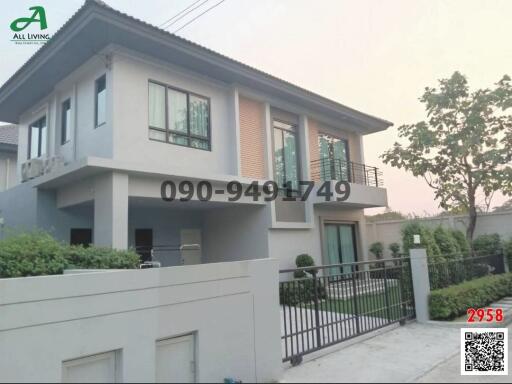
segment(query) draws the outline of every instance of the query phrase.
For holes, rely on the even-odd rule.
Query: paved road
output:
[[[297,367],[287,369],[284,373],[282,381],[287,382],[445,382],[467,382],[468,376],[461,378],[459,365],[460,333],[460,328],[432,325],[421,325],[414,322],[405,326],[396,328],[392,330],[361,342],[356,343],[310,361],[306,361]],[[495,377],[477,378],[482,382],[511,382],[510,376],[499,378]]]

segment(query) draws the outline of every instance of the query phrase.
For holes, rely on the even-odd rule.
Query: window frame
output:
[[[72,109],[71,102],[71,98],[68,98],[61,102],[61,145],[63,145],[67,143],[71,140],[71,128],[70,124]],[[70,117],[69,122],[66,115],[66,113],[69,109],[70,112],[69,117]],[[68,103],[69,107],[68,109],[64,109],[64,105]],[[68,133],[68,129],[69,131],[69,136]],[[66,122],[66,124],[63,123]]]
[[[46,153],[46,148],[43,154],[42,147],[42,125],[39,123],[44,119],[46,127],[46,132],[48,132],[47,118],[46,113],[32,123],[28,125],[28,151],[27,160],[37,159],[41,157],[42,155]],[[32,147],[32,135],[33,127],[38,127],[38,153],[36,157],[31,157]]]
[[[212,122],[211,111],[211,98],[200,94],[177,87],[156,80],[148,79],[148,129],[165,133],[165,141],[149,137],[149,140],[189,148],[212,152],[211,131]],[[168,92],[169,89],[186,95],[187,113],[187,132],[177,131],[169,128],[169,107],[168,103],[169,99]],[[149,84],[152,83],[164,87],[165,91],[165,128],[156,127],[149,125]],[[208,106],[207,136],[203,136],[192,134],[190,131],[190,96],[193,96],[205,100]],[[171,134],[187,139],[188,145],[172,142],[169,139]],[[207,148],[194,147],[190,143],[192,139],[200,140],[208,144]]]
[[[299,127],[297,124],[293,123],[277,118],[272,117],[272,142],[273,148],[272,152],[273,164],[274,179],[277,180],[276,171],[276,162],[275,153],[276,151],[275,134],[274,135],[275,130],[279,130],[282,137],[283,146],[280,150],[283,161],[283,165],[285,185],[279,186],[278,187],[280,191],[288,191],[285,186],[288,181],[286,175],[286,168],[284,142],[284,132],[288,132],[294,135],[295,139],[296,154],[296,158],[297,180],[299,181],[301,178],[301,167],[299,135],[298,131]],[[275,125],[275,123],[286,125],[291,128],[280,127]],[[289,191],[293,193],[298,193],[298,190],[293,189]]]
[[[98,84],[101,79],[104,79],[105,87],[104,89],[106,94],[107,90],[107,80],[106,73],[104,73],[104,74],[100,76],[95,80],[94,93],[94,106],[95,110],[94,115],[94,127],[97,128],[102,126],[106,124],[107,116],[107,100],[105,96],[105,121],[104,121],[100,123],[98,121]]]

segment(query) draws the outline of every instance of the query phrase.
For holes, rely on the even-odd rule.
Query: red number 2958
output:
[[[489,323],[494,321],[498,322],[502,322],[504,317],[503,314],[503,309],[501,308],[496,309],[490,308],[485,309],[481,308],[477,309],[469,308],[467,312],[468,318],[467,323],[482,322],[487,322]]]

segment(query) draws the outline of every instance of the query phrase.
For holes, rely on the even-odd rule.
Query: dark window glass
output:
[[[104,75],[96,80],[95,87],[95,126],[98,127],[106,122],[106,76]]]
[[[149,82],[149,138],[153,140],[164,141],[174,144],[206,150],[210,150],[210,102],[208,98],[203,97],[179,90],[151,82]],[[163,106],[167,101],[167,111]]]
[[[296,127],[290,124],[277,121],[274,121],[274,157],[275,179],[279,186],[283,188],[288,186],[287,183],[291,185],[293,190],[298,190],[298,153]]]
[[[70,99],[68,99],[62,103],[61,120],[61,144],[64,144],[70,140],[71,130],[71,104]]]
[[[47,135],[46,116],[44,116],[29,126],[29,145],[28,158],[30,159],[37,158],[43,156],[46,152]]]

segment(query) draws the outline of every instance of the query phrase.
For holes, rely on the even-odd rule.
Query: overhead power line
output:
[[[210,0],[197,0],[191,4],[187,7],[163,23],[159,26],[160,28],[167,29],[176,23],[195,10],[199,8],[209,1]],[[199,4],[196,6],[194,5]]]
[[[212,10],[227,0],[221,0],[221,1],[212,6],[204,11],[194,18],[179,28],[173,32],[175,34],[193,22],[205,14]]]

